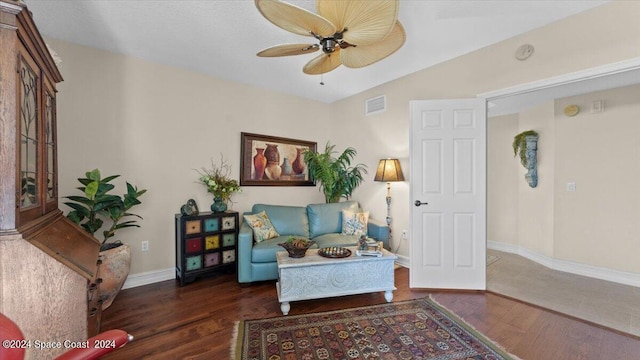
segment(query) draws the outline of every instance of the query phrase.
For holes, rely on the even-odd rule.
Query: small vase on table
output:
[[[215,198],[214,196],[214,201],[211,206],[211,211],[215,213],[225,212],[227,209],[227,205],[225,200],[221,197],[216,196]]]

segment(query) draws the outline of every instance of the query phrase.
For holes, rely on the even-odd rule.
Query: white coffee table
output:
[[[383,248],[383,257],[355,256],[356,247],[348,247],[352,252],[351,256],[344,258],[328,258],[320,256],[317,249],[309,249],[303,258],[291,258],[286,251],[276,253],[279,277],[276,287],[282,313],[286,316],[290,309],[290,302],[295,301],[385,291],[384,295],[387,302],[391,302],[393,298],[394,284],[394,262],[397,257]]]

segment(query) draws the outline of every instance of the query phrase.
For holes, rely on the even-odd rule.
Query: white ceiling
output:
[[[607,2],[609,0],[537,0],[500,0],[496,1],[482,0],[400,0],[400,19],[407,33],[407,41],[399,51],[376,64],[360,69],[350,69],[343,66],[323,76],[325,85],[320,85],[320,76],[303,75],[302,66],[318,54],[311,54],[280,58],[259,58],[255,55],[259,50],[276,44],[306,42],[314,39],[289,33],[277,27],[262,17],[251,0],[25,0],[44,36],[133,56],[156,62],[204,73],[221,78],[330,103],[447,60],[542,26]],[[288,2],[315,12],[315,0],[290,0]]]

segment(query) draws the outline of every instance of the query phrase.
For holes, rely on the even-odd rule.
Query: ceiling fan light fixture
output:
[[[335,39],[331,38],[326,38],[321,41],[323,53],[333,53],[335,50],[337,44],[338,46],[338,42]]]
[[[322,54],[308,62],[302,70],[307,74],[321,74],[331,71],[342,64],[352,68],[363,67],[374,63],[392,54],[404,44],[406,37],[404,29],[397,19],[399,8],[399,0],[317,0],[318,15],[303,9],[278,0],[255,0],[256,6],[263,16],[276,25],[291,32],[302,35],[315,37],[320,44],[304,46],[301,50],[298,45],[279,45],[259,52],[257,56],[285,56],[302,54],[322,48]]]

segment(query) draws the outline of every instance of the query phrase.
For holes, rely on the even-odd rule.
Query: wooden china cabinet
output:
[[[56,113],[56,84],[63,79],[25,4],[14,0],[0,0],[0,311],[17,323],[27,339],[54,342],[67,340],[80,341],[98,332],[100,319],[98,266],[99,242],[67,219],[58,208]],[[43,350],[27,349],[27,358],[51,358],[66,349]]]

